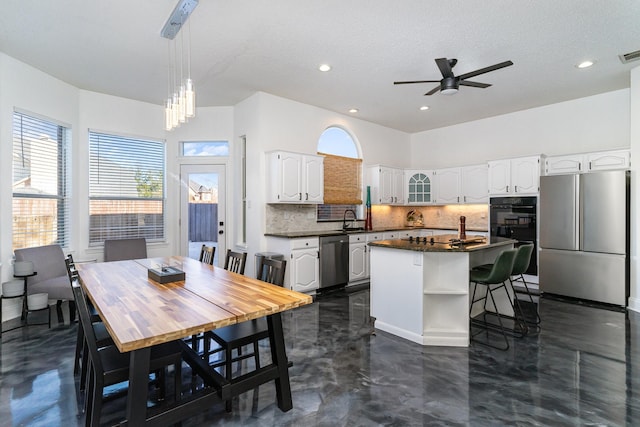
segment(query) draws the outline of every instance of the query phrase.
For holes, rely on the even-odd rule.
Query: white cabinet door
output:
[[[437,181],[435,202],[439,204],[454,204],[460,202],[460,168],[449,168],[445,169],[440,169],[435,171],[436,183]]]
[[[498,195],[501,194],[509,194],[510,188],[511,165],[510,160],[500,160],[496,161],[488,161],[488,181],[489,193]]]
[[[584,155],[580,154],[575,155],[557,156],[549,157],[545,159],[545,174],[548,175],[561,174],[578,173],[583,172]]]
[[[372,166],[367,168],[368,176],[367,185],[371,186],[372,196],[372,204],[403,204],[404,175],[404,171],[400,169],[382,166]]]
[[[496,161],[489,161],[488,181],[489,193],[493,195],[526,194],[537,194],[539,190],[540,162],[540,156],[529,156],[520,158],[500,160]]]
[[[349,248],[350,252],[349,257],[349,282],[354,282],[366,279],[368,278],[368,259],[367,246],[366,242],[360,242],[356,243],[350,243]]]
[[[469,166],[461,168],[461,194],[463,203],[486,203],[488,200],[488,167],[485,163],[481,165]]]
[[[595,171],[617,169],[628,169],[630,166],[630,150],[617,150],[613,151],[589,153],[586,156],[587,167],[589,171]]]
[[[433,203],[435,186],[434,181],[434,171],[430,170],[406,170],[404,174],[405,178],[405,200],[407,204],[425,205]]]
[[[302,161],[305,194],[304,198],[304,202],[323,203],[324,185],[324,171],[323,158],[319,156],[308,156],[304,155]]]
[[[306,249],[292,250],[290,266],[291,270],[291,286],[293,290],[300,292],[308,292],[316,290],[319,286],[319,267],[318,248],[314,249]]]
[[[267,153],[268,173],[268,192],[267,203],[278,203],[317,204],[323,202],[324,184],[323,156],[307,155],[281,151]]]
[[[393,204],[404,204],[404,170],[400,169],[393,169],[393,193],[392,195],[393,199]]]
[[[279,197],[278,201],[283,202],[300,202],[302,191],[302,179],[301,172],[302,156],[298,154],[282,152],[278,156],[275,167],[281,171],[276,184],[278,190]]]
[[[511,161],[511,185],[512,193],[528,193],[530,194],[539,192],[540,162],[540,157],[536,156],[528,157],[513,159]]]

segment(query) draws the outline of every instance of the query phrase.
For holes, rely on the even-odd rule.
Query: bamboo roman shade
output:
[[[351,158],[322,153],[317,153],[324,156],[324,204],[345,204],[349,205],[362,204],[362,196],[361,198],[362,186],[361,177],[362,159]]]

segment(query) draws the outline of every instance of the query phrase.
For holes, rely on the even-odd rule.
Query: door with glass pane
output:
[[[225,165],[182,165],[180,177],[181,181],[180,248],[181,255],[198,259],[202,245],[212,246],[216,247],[214,265],[223,266],[226,252],[225,187]]]

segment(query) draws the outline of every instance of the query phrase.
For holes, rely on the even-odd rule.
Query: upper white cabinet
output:
[[[493,161],[488,161],[488,183],[489,193],[495,195],[522,194],[537,194],[539,191],[539,181],[541,166],[541,156],[530,156],[518,158]]]
[[[587,153],[585,157],[585,161],[589,171],[593,171],[617,169],[626,169],[630,167],[630,150],[616,150],[614,151]]]
[[[445,169],[439,169],[435,171],[435,176],[437,184],[436,189],[435,203],[440,204],[450,204],[459,203],[461,200],[460,194],[461,190],[461,172],[460,168],[447,168]]]
[[[282,151],[267,152],[267,174],[268,178],[267,203],[323,204],[324,186],[324,169],[322,156],[302,154]]]
[[[405,170],[404,174],[405,180],[405,184],[406,200],[407,204],[416,204],[420,205],[431,204],[434,202],[435,189],[434,176],[434,171],[430,170]]]
[[[462,195],[461,202],[464,203],[486,203],[488,200],[488,168],[487,164],[483,164],[479,165],[467,166],[461,168]]]
[[[628,169],[630,166],[630,150],[613,150],[608,151],[548,157],[545,162],[545,172],[547,175],[576,173],[583,173],[595,171],[617,169]]]
[[[435,186],[436,190],[435,203],[440,204],[473,203],[483,203],[487,202],[488,198],[487,184],[488,180],[488,168],[486,164],[455,168],[439,169],[435,171],[436,182]]]
[[[372,204],[404,204],[404,170],[401,169],[377,165],[367,167],[367,183],[371,188],[371,200]]]

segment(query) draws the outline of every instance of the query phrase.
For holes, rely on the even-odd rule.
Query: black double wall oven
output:
[[[525,273],[531,275],[537,275],[537,197],[533,196],[531,197],[494,197],[490,198],[490,240],[492,243],[498,241],[502,238],[510,238],[516,240],[520,243],[533,243],[534,247],[529,266]]]

